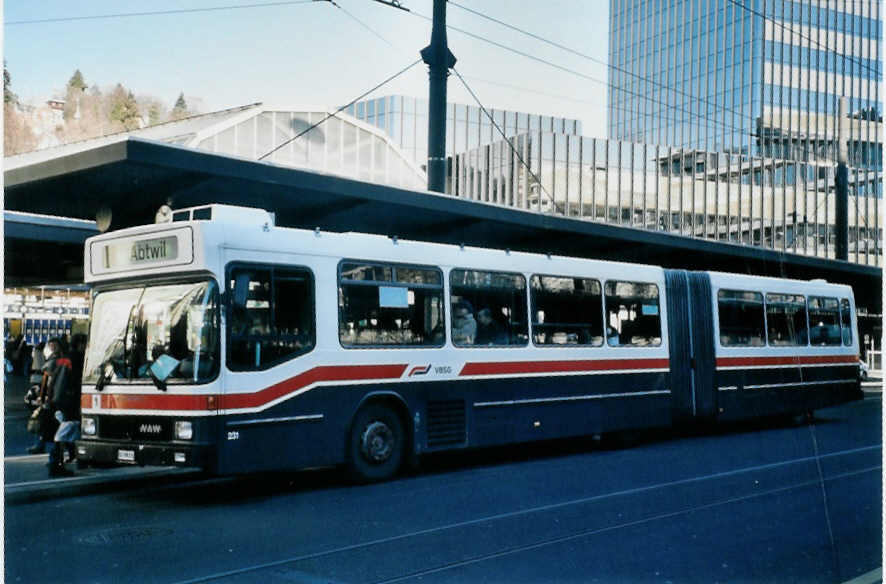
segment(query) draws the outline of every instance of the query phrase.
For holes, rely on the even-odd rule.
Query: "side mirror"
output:
[[[249,290],[249,285],[251,278],[251,274],[247,273],[238,273],[235,278],[232,300],[233,306],[237,308],[244,308],[246,307]]]

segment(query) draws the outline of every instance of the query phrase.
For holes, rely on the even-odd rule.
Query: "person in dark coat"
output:
[[[63,448],[67,448],[73,457],[74,442],[79,436],[79,388],[74,387],[71,360],[62,354],[60,344],[55,338],[49,342],[54,356],[48,360],[45,366],[47,377],[45,406],[52,414],[56,429],[48,441],[54,442],[49,454],[49,477],[71,476],[73,473],[64,467],[64,455]],[[41,432],[46,440],[48,432]]]
[[[85,355],[86,339],[86,335],[82,334],[77,334],[72,337],[71,350],[69,357],[72,364],[73,386],[79,391],[82,384],[82,378]]]
[[[70,359],[57,359],[57,377],[53,392],[53,402],[55,409],[55,417],[60,424],[54,436],[54,447],[50,457],[50,476],[65,476],[72,474],[64,468],[64,452],[68,452],[68,459],[73,462],[76,457],[75,440],[80,438],[80,389]]]
[[[57,339],[51,339],[46,343],[44,354],[45,358],[39,371],[40,379],[37,392],[37,402],[39,406],[39,415],[40,423],[35,444],[27,449],[29,453],[36,454],[45,452],[47,444],[51,445],[54,441],[54,436],[59,424],[54,416],[54,411],[49,407],[52,395],[50,365],[61,356],[60,344]]]
[[[501,324],[494,319],[492,312],[489,308],[483,308],[477,314],[477,327],[475,341],[474,345],[508,345],[508,337],[507,332]]]

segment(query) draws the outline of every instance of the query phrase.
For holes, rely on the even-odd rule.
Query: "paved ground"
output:
[[[124,467],[99,469],[95,468],[78,469],[73,463],[66,466],[75,473],[73,477],[48,479],[48,454],[30,455],[26,449],[34,443],[34,436],[26,432],[26,421],[32,410],[23,401],[28,382],[18,375],[8,378],[4,391],[4,473],[5,501],[7,505],[49,498],[70,496],[139,486],[148,482],[186,480],[202,475],[197,469]]]
[[[881,524],[881,401],[878,393],[863,401],[819,412],[815,426],[760,423],[736,425],[697,435],[664,432],[646,436],[630,448],[604,448],[590,441],[568,441],[433,457],[418,472],[384,484],[357,487],[349,485],[337,471],[325,471],[153,484],[87,496],[73,496],[6,506],[6,582],[844,582],[859,577],[867,584],[879,578],[882,545]]]

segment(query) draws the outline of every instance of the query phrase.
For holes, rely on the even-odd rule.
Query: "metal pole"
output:
[[[446,0],[434,0],[432,33],[430,45],[421,51],[422,60],[429,66],[429,117],[428,140],[428,191],[445,192],[446,167],[445,149],[446,137],[446,126],[447,79],[450,68],[454,67],[456,59],[448,48],[446,30]]]
[[[846,130],[848,109],[846,97],[839,97],[838,117],[836,122],[837,146],[837,158],[838,162],[835,175],[835,205],[836,259],[848,261],[848,171],[847,164],[848,154]]]

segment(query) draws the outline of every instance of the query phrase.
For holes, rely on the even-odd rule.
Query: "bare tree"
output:
[[[4,155],[8,156],[30,151],[35,149],[38,143],[38,139],[26,117],[19,112],[14,104],[10,103],[4,103]]]

